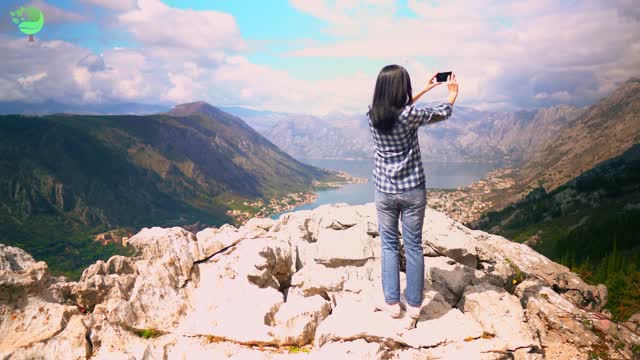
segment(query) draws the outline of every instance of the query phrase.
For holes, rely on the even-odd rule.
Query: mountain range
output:
[[[463,106],[455,106],[451,119],[433,126],[420,128],[420,142],[423,160],[441,162],[491,162],[507,164],[516,164],[526,159],[532,149],[585,110],[566,105],[560,105],[553,107],[534,110],[506,111],[482,111]],[[281,148],[298,159],[370,159],[374,150],[365,114],[330,113],[324,116],[318,116],[258,111],[236,107],[222,109],[242,117],[245,121]],[[416,106],[427,106],[433,104],[419,103]]]
[[[449,121],[420,129],[420,141],[423,160],[439,162],[491,162],[503,164],[516,164],[526,159],[532,149],[586,109],[564,105],[534,110],[506,111],[482,111],[458,105]],[[324,116],[257,110],[241,107],[222,107],[218,108],[241,119],[281,149],[297,159],[358,159],[369,160],[373,151],[366,115],[333,112]],[[140,115],[160,113],[167,110],[166,106],[129,103],[121,104],[68,105],[50,101],[34,104],[19,102],[0,102],[0,114],[27,114],[40,115],[64,113],[103,115],[122,114],[136,114]],[[419,103],[419,107],[433,104]]]
[[[596,103],[573,112],[560,123],[556,122],[556,127],[549,130],[541,129],[537,132],[548,132],[532,144],[523,160],[515,165],[511,174],[515,186],[492,193],[488,196],[488,200],[495,204],[494,211],[523,198],[529,193],[541,187],[547,192],[552,191],[605,161],[620,156],[635,144],[640,143],[640,79],[632,78],[624,83],[611,94]],[[522,136],[528,136],[526,130]]]
[[[205,103],[200,102],[180,105],[165,113],[145,116],[63,115],[32,116],[16,115],[0,116],[0,242],[23,247],[40,257],[53,255],[63,257],[85,248],[85,240],[92,234],[123,227],[136,231],[144,226],[201,224],[218,226],[233,221],[227,214],[232,202],[271,198],[294,192],[308,192],[314,188],[314,182],[332,178],[334,173],[299,162],[282,151],[238,118]]]
[[[482,153],[492,160],[511,162],[514,185],[489,194],[503,205],[468,228],[428,208],[423,237],[429,302],[423,307],[422,322],[398,331],[386,315],[383,323],[364,301],[372,298],[379,261],[375,206],[327,205],[314,210],[289,213],[275,219],[254,218],[239,228],[226,225],[193,233],[177,227],[144,229],[128,241],[137,253],[130,257],[112,256],[129,250],[100,245],[86,235],[109,227],[229,222],[224,211],[232,198],[255,198],[311,189],[316,180],[334,177],[330,172],[300,163],[259,133],[275,129],[284,137],[298,138],[289,146],[323,152],[322,137],[332,146],[349,145],[347,134],[360,129],[359,137],[368,134],[363,124],[344,114],[333,114],[325,118],[272,114],[237,108],[254,121],[265,118],[255,130],[236,116],[202,102],[179,105],[165,113],[143,116],[64,115],[0,117],[0,265],[7,311],[16,316],[5,316],[1,327],[8,330],[0,351],[29,358],[43,352],[73,354],[79,358],[127,355],[134,351],[161,357],[199,353],[215,357],[222,342],[236,345],[221,352],[248,355],[245,344],[314,344],[320,358],[335,358],[334,342],[342,354],[358,346],[374,347],[359,357],[387,357],[390,340],[400,356],[474,358],[489,353],[517,358],[541,357],[558,358],[569,353],[581,358],[636,358],[640,353],[638,335],[640,320],[640,246],[637,225],[640,221],[640,79],[631,79],[603,100],[584,108],[561,106],[531,111],[493,113],[458,107],[456,117],[438,126],[425,127],[423,151],[471,161]],[[47,266],[22,250],[4,244],[27,250],[57,273],[79,276],[79,281],[49,277]],[[241,311],[249,312],[253,326],[235,320]],[[230,292],[250,293],[255,296],[210,296]],[[360,319],[375,319],[371,322],[353,322],[354,314]],[[306,132],[315,127],[318,140]],[[431,331],[440,326],[446,333]]]
[[[535,146],[530,156],[519,168],[517,174],[517,181],[524,184],[542,183],[546,190],[552,190],[592,168],[603,161],[619,156],[632,146],[640,141],[640,79],[633,77],[608,96],[582,110],[559,128],[552,131]]]

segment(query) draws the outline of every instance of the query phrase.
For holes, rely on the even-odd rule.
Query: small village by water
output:
[[[318,191],[313,200],[298,206],[277,213],[271,214],[271,218],[276,219],[282,214],[293,211],[313,209],[325,204],[346,203],[352,205],[360,205],[374,201],[374,186],[372,178],[372,172],[373,160],[338,160],[316,159],[302,159],[303,162],[316,166],[339,171],[343,171],[352,176],[370,180],[363,183],[349,183],[337,188]],[[424,166],[427,182],[429,206],[443,207],[448,200],[456,199],[460,200],[463,194],[453,195],[451,190],[459,190],[477,182],[502,165],[494,163],[465,163],[443,162],[425,162]],[[451,207],[456,206],[455,213],[463,215],[460,220],[466,220],[466,215],[477,213],[487,206],[479,203],[479,198],[472,197],[463,202],[447,205]],[[440,209],[448,213],[450,209]],[[485,187],[480,183],[479,187]]]

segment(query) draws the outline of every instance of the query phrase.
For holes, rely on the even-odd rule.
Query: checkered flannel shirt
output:
[[[370,118],[368,117],[369,126],[374,142],[375,149],[373,177],[375,186],[379,191],[387,193],[401,193],[424,183],[425,179],[417,132],[419,127],[426,124],[432,124],[445,120],[450,117],[453,109],[451,103],[445,102],[436,106],[430,107],[417,107],[413,105],[406,106],[389,132],[382,132],[375,128]]]

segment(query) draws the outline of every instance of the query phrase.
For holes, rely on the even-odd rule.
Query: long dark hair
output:
[[[367,113],[372,121],[373,126],[378,130],[387,131],[391,129],[405,106],[411,103],[412,99],[412,91],[410,78],[408,72],[404,67],[397,65],[387,65],[381,69],[377,78],[371,107]]]

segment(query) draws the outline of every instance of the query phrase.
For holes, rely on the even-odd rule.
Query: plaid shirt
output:
[[[374,141],[375,151],[373,177],[376,188],[381,192],[390,193],[400,193],[413,188],[424,183],[425,179],[417,132],[419,127],[426,124],[431,124],[445,120],[451,115],[453,109],[451,103],[445,102],[437,106],[419,108],[412,105],[406,105],[398,119],[388,133],[381,132],[374,127],[369,117],[369,127]]]

